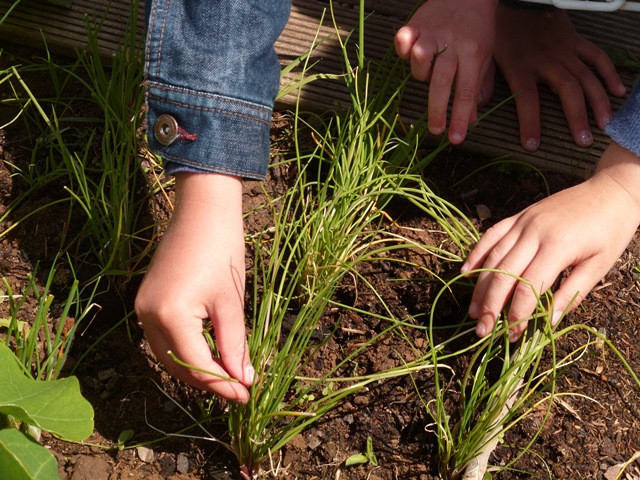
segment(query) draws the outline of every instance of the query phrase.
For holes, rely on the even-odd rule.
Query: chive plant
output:
[[[304,123],[298,109],[295,115],[295,164],[298,175],[294,185],[282,197],[266,202],[274,216],[274,227],[248,237],[255,251],[253,274],[254,282],[253,319],[248,347],[257,372],[247,405],[229,405],[228,422],[231,444],[246,478],[257,476],[262,463],[307,426],[335,407],[341,399],[375,381],[433,367],[428,355],[420,355],[417,360],[400,364],[391,370],[359,376],[345,376],[345,367],[386,333],[414,327],[411,319],[397,319],[384,304],[384,300],[359,271],[360,264],[381,258],[383,253],[416,247],[450,261],[458,261],[477,236],[474,226],[459,211],[431,191],[419,172],[446,144],[420,159],[416,153],[426,131],[425,118],[408,130],[402,128],[398,112],[400,98],[407,77],[399,63],[388,60],[375,67],[366,62],[362,53],[364,12],[361,13],[357,66],[350,63],[346,42],[342,44],[345,72],[343,77],[351,99],[349,108]],[[331,333],[321,340],[311,340],[328,307],[354,308],[358,306],[338,304],[334,294],[346,275],[354,276],[364,288],[370,288],[383,305],[381,317],[389,326],[316,378],[303,376],[305,366],[320,354]],[[419,245],[387,230],[385,209],[395,197],[412,203],[436,221],[457,246],[458,254],[437,246]],[[299,142],[303,127],[310,131],[316,145],[310,153],[303,152]],[[373,314],[358,310],[365,317]]]
[[[145,210],[144,206],[165,186],[156,180],[147,180],[148,174],[159,163],[145,161],[141,156],[144,91],[141,86],[143,76],[142,51],[138,41],[138,2],[134,1],[131,6],[124,42],[105,65],[98,43],[98,34],[102,25],[87,22],[87,48],[79,52],[76,61],[69,65],[58,65],[48,56],[5,72],[5,78],[11,81],[14,97],[11,102],[19,107],[17,115],[25,117],[25,128],[36,139],[29,168],[13,167],[29,188],[3,213],[5,218],[34,193],[56,181],[65,183],[66,195],[41,208],[66,202],[70,205],[69,219],[84,216],[85,223],[76,236],[67,238],[64,250],[73,251],[78,262],[97,264],[95,277],[106,275],[118,284],[130,277],[151,248],[156,225],[142,226],[141,215]],[[37,99],[20,75],[27,72],[49,74],[54,95],[45,99]],[[73,114],[72,105],[85,103],[93,116],[79,117]],[[71,84],[80,97],[68,97]]]
[[[32,378],[38,380],[55,380],[59,377],[64,366],[77,329],[82,322],[96,313],[100,308],[91,301],[98,294],[99,282],[94,283],[85,289],[81,288],[78,279],[73,275],[72,264],[68,261],[67,269],[72,273],[73,279],[65,300],[54,304],[54,296],[51,292],[57,269],[57,259],[46,278],[45,284],[41,287],[36,284],[37,266],[33,273],[28,276],[28,281],[21,293],[13,292],[7,280],[3,278],[2,282],[7,294],[3,296],[8,305],[9,317],[0,319],[0,326],[6,330],[2,342],[13,350],[24,371]],[[32,319],[26,313],[29,298],[36,302]]]
[[[489,456],[506,432],[535,410],[544,409],[543,419],[526,446],[506,465],[499,467],[506,470],[529,451],[545,425],[555,398],[567,394],[556,390],[556,381],[560,372],[579,360],[591,346],[600,342],[612,350],[640,388],[640,379],[616,347],[598,331],[589,326],[578,324],[559,329],[552,325],[553,295],[549,291],[539,295],[536,309],[530,317],[520,321],[529,322],[521,340],[516,345],[509,342],[509,325],[504,314],[496,321],[492,334],[464,348],[446,354],[442,349],[432,349],[432,359],[436,372],[442,373],[442,369],[453,370],[446,366],[449,359],[463,355],[468,356],[469,360],[455,390],[449,382],[445,385],[438,374],[434,375],[436,397],[424,404],[434,421],[433,428],[438,439],[439,471],[444,479],[476,480],[485,478]],[[578,330],[586,331],[594,338],[561,358],[556,354],[556,343],[569,333]],[[434,318],[440,298],[457,283],[465,281],[462,276],[458,276],[445,285],[434,301],[430,317],[428,337],[432,343],[436,341]],[[448,394],[453,391],[460,399],[454,412],[447,409]],[[472,333],[473,328],[457,334],[454,338]],[[518,281],[527,283],[525,279],[517,278]]]

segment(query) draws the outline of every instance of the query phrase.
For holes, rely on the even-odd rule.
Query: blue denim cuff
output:
[[[219,96],[192,91],[167,85],[161,85],[147,82],[147,105],[148,143],[150,150],[167,160],[188,166],[198,170],[221,173],[256,179],[263,179],[267,172],[270,142],[269,131],[272,111],[266,107]],[[175,121],[179,131],[162,132],[162,121],[167,118]]]
[[[148,143],[151,151],[170,161],[188,168],[239,176],[246,178],[261,179],[266,175],[269,155],[269,132],[273,103],[278,90],[280,69],[274,45],[289,16],[290,0],[149,0],[146,11],[148,24],[145,54],[145,77]]]
[[[640,156],[640,81],[635,87],[632,93],[620,109],[615,115],[612,121],[608,123],[604,131],[616,142],[627,149]]]

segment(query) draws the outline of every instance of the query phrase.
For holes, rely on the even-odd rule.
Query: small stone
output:
[[[188,473],[189,471],[189,458],[182,454],[178,454],[176,461],[176,469],[179,473],[184,474]]]
[[[108,381],[110,379],[115,376],[117,376],[117,372],[112,368],[108,369],[107,369],[99,371],[97,375],[99,380],[102,382]]]
[[[323,449],[327,457],[333,461],[336,461],[338,456],[339,448],[337,444],[335,442],[329,441],[323,447]]]
[[[155,457],[155,455],[152,449],[142,446],[141,446],[136,449],[138,457],[144,462],[146,463],[150,463],[154,461]]]
[[[308,438],[307,444],[308,446],[311,450],[315,450],[322,442],[318,437],[311,435]]]
[[[491,211],[488,206],[487,206],[483,204],[480,204],[476,205],[476,211],[480,220],[482,221],[486,220],[491,219],[492,215]]]
[[[361,395],[354,397],[354,402],[355,404],[360,406],[369,404],[368,403],[368,400],[366,396],[362,395]]]
[[[599,453],[603,456],[614,457],[618,453],[616,448],[614,444],[609,437],[605,436],[602,441],[599,447]]]
[[[100,457],[82,455],[77,457],[71,478],[73,480],[107,480],[109,476],[110,465],[105,461],[99,458]]]
[[[159,472],[162,477],[166,478],[171,476],[175,474],[176,470],[176,464],[175,460],[172,455],[166,455],[158,460],[158,464],[160,472]]]

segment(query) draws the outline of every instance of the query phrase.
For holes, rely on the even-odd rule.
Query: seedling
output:
[[[128,441],[134,436],[134,430],[130,429],[126,429],[121,432],[118,437],[117,442],[117,447],[119,451],[121,451],[125,449],[126,443]]]
[[[373,443],[372,438],[368,435],[366,445],[366,451],[363,453],[353,455],[347,458],[345,462],[345,466],[364,465],[368,463],[374,466],[378,466],[378,462],[376,457],[373,451]]]

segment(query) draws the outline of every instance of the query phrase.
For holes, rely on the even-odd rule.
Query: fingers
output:
[[[520,139],[522,147],[528,151],[536,151],[540,145],[541,130],[540,111],[540,103],[536,79],[532,72],[505,70],[504,74],[509,86],[515,97],[515,101],[520,129]]]
[[[545,227],[529,217],[529,229],[526,235],[514,225],[523,219],[519,216],[508,219],[488,231],[470,255],[463,269],[467,272],[471,267],[491,270],[479,274],[469,308],[469,316],[477,320],[476,334],[481,337],[488,335],[492,330],[499,315],[509,306],[507,320],[512,326],[509,333],[510,341],[516,341],[526,329],[526,319],[535,311],[540,295],[550,288],[557,277],[569,262],[563,256],[564,247],[553,242],[538,243],[535,231]]]
[[[485,73],[488,69],[492,61],[481,62],[482,55],[466,55],[466,61],[458,61],[453,105],[449,129],[449,139],[452,144],[461,144],[466,136],[469,124],[476,120],[478,103],[482,101],[481,96],[481,87],[484,83]]]
[[[484,268],[501,271],[484,271],[479,276],[472,297],[469,309],[470,317],[478,320],[476,331],[479,336],[486,336],[492,329],[496,320],[505,307],[511,297],[515,303],[517,295],[524,304],[520,310],[525,310],[528,298],[534,294],[526,283],[519,282],[517,275],[521,272],[525,272],[530,265],[532,249],[534,253],[537,247],[529,245],[525,242],[518,242],[518,238],[514,235],[508,235],[491,249],[484,263]],[[522,317],[507,316],[510,323],[516,322],[529,313],[525,313]]]
[[[212,358],[211,351],[202,334],[202,320],[197,318],[183,318],[171,315],[161,318],[150,318],[141,311],[139,318],[148,320],[143,322],[147,339],[158,360],[163,363],[169,373],[178,378],[196,387],[216,394],[224,398],[245,404],[249,398],[249,393],[246,387],[240,383],[229,381],[179,365],[170,356],[168,352],[173,352],[176,357],[183,362],[224,377],[236,378],[226,367],[223,363]]]
[[[562,314],[571,310],[579,305],[598,282],[606,275],[608,268],[604,265],[599,265],[597,261],[593,260],[589,262],[585,262],[574,267],[568,276],[563,282],[553,296],[553,306],[554,314],[553,318],[554,326],[558,322]]]
[[[394,43],[396,51],[399,57],[404,60],[410,60],[413,46],[419,37],[419,33],[418,29],[408,25],[399,29],[394,38]]]
[[[222,363],[230,374],[230,376],[239,380],[245,385],[252,385],[255,372],[250,359],[246,336],[243,313],[243,310],[236,308],[237,303],[225,303],[211,315],[213,325],[216,337],[216,342],[221,358]]]
[[[439,55],[434,59],[428,97],[428,128],[432,134],[437,135],[444,133],[447,123],[447,109],[451,94],[453,81],[456,74],[457,60],[448,50],[448,46],[445,46]]]
[[[609,92],[616,96],[623,97],[626,93],[626,88],[623,83],[612,60],[607,53],[592,43],[581,37],[576,44],[576,53],[585,63],[594,67],[606,85]]]

